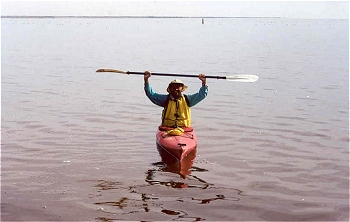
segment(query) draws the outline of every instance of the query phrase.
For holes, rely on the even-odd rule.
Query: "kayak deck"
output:
[[[165,152],[177,159],[178,161],[182,161],[184,157],[186,157],[190,152],[196,148],[197,144],[197,138],[195,133],[193,129],[191,127],[191,130],[185,130],[185,132],[181,135],[168,135],[166,131],[158,129],[156,135],[157,149],[158,147],[159,152]]]

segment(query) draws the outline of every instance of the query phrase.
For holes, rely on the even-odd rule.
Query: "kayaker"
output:
[[[194,106],[204,99],[207,95],[208,91],[208,87],[206,84],[206,79],[205,74],[200,74],[198,78],[202,81],[202,85],[198,92],[194,94],[182,94],[188,87],[180,80],[176,79],[170,82],[167,90],[168,94],[160,94],[153,92],[152,88],[149,82],[149,79],[151,75],[150,71],[145,71],[144,76],[144,89],[147,96],[153,103],[159,106],[164,107],[162,114],[162,122],[161,126],[166,127],[179,128],[177,127],[186,128],[191,127],[191,112],[190,107]]]

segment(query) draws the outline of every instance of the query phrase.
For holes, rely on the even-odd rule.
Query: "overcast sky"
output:
[[[328,19],[349,19],[349,1],[245,1],[1,1],[1,15],[71,15],[75,16],[80,15],[92,15],[131,16],[135,15],[142,16],[214,16],[247,17],[273,17],[296,18],[308,18],[317,19],[321,18]]]

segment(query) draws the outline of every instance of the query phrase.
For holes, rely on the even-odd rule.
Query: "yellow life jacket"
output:
[[[180,97],[180,98],[176,100],[172,98],[168,97],[167,101],[162,113],[162,126],[173,127],[189,127],[191,124],[191,113],[186,95],[184,95]]]

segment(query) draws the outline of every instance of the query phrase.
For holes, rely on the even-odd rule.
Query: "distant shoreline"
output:
[[[278,19],[283,17],[232,17],[212,16],[202,16],[204,17],[196,16],[1,16],[1,18],[35,18],[42,19],[53,18],[51,19],[60,18],[199,18],[203,19],[208,18],[276,18]]]

